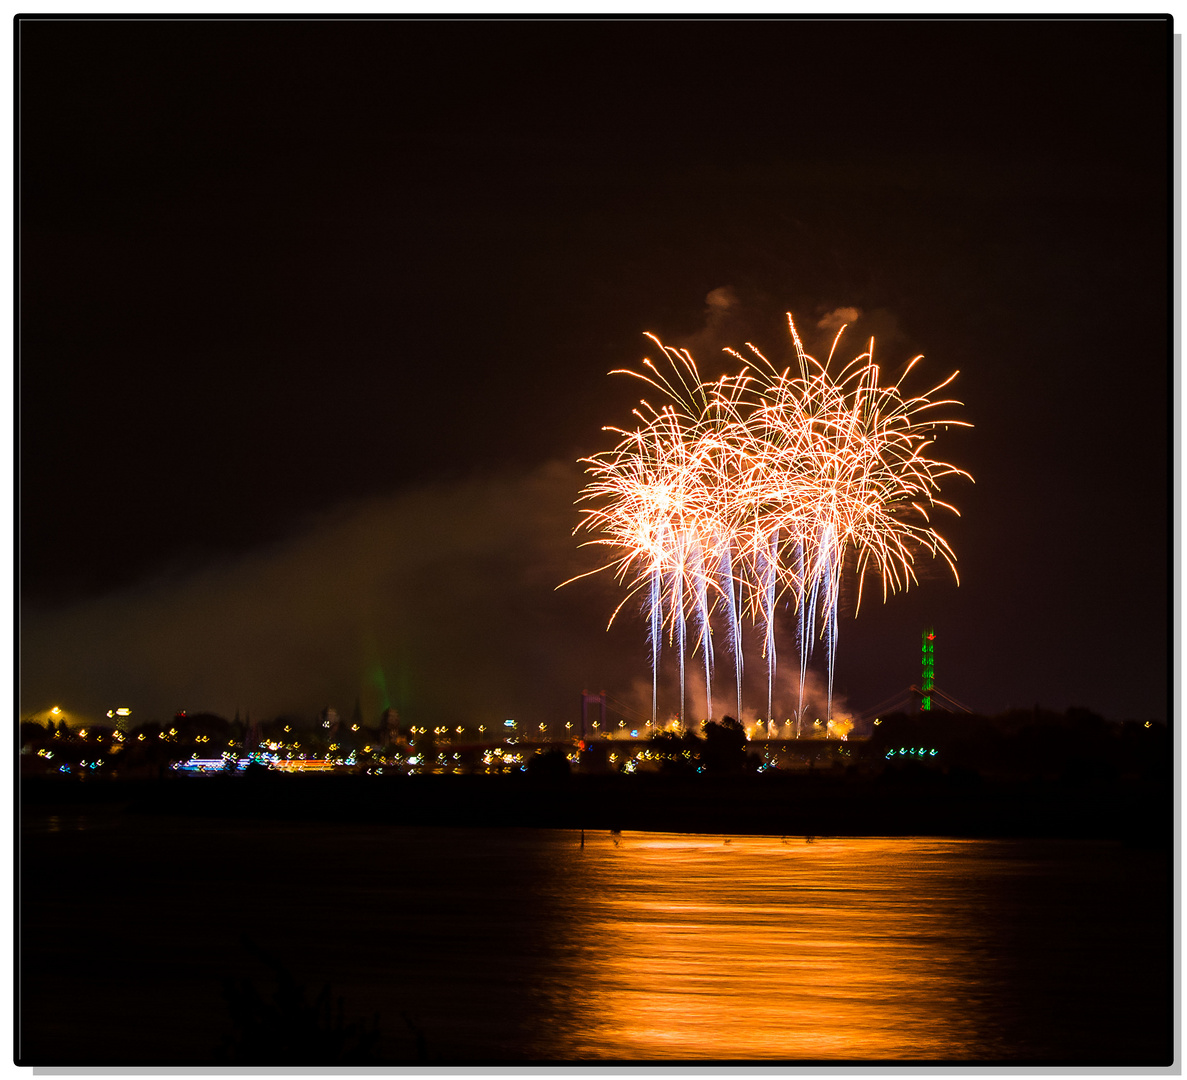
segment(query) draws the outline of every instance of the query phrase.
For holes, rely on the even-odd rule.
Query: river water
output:
[[[1168,1064],[1171,1054],[1173,874],[1168,854],[1091,841],[761,837],[525,830],[441,829],[168,819],[92,811],[26,817],[22,829],[19,1063],[201,1064],[244,1044],[231,984],[271,999],[280,978],[290,977],[311,1002],[327,983],[345,1019],[377,1023],[369,1060],[448,1062],[746,1061]],[[270,1034],[276,1065],[304,1061],[302,1038]]]

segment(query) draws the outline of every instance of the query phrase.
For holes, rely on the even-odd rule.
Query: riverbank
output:
[[[1174,798],[1169,784],[1119,779],[1072,782],[1065,780],[988,781],[977,776],[908,771],[874,775],[820,774],[705,775],[435,776],[298,776],[288,775],[173,777],[152,780],[24,778],[19,785],[21,811],[34,816],[64,807],[119,806],[135,814],[456,827],[509,827],[801,836],[1092,837],[1145,845],[1171,842]]]

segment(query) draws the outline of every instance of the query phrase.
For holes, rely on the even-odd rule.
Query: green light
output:
[[[921,687],[922,693],[920,707],[922,711],[930,711],[932,706],[931,698],[928,692],[934,689],[934,643],[935,635],[934,628],[929,626],[922,632],[921,645],[921,662],[922,672]]]
[[[376,660],[367,675],[368,680],[377,692],[380,700],[380,712],[386,711],[391,706],[391,702],[387,686],[385,673],[381,662]]]

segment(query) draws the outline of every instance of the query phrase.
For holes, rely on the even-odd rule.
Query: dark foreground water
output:
[[[622,833],[527,830],[446,829],[158,818],[95,809],[27,815],[21,829],[18,1062],[23,1065],[66,1063],[202,1063],[264,1051],[273,1064],[302,1063],[321,1053],[362,1054],[361,1061],[492,1062],[663,1059],[1168,1064],[1172,1061],[1172,869],[1169,855],[1107,841],[761,837]],[[310,1004],[330,984],[333,1016],[311,1017],[285,996],[288,979]],[[351,1028],[376,1018],[374,1040]]]

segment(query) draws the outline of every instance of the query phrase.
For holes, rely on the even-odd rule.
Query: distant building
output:
[[[581,718],[581,740],[588,741],[608,733],[606,712],[607,706],[606,695],[604,691],[598,694],[592,694],[583,689],[582,695]],[[598,709],[598,719],[591,722],[590,717],[591,706]]]

